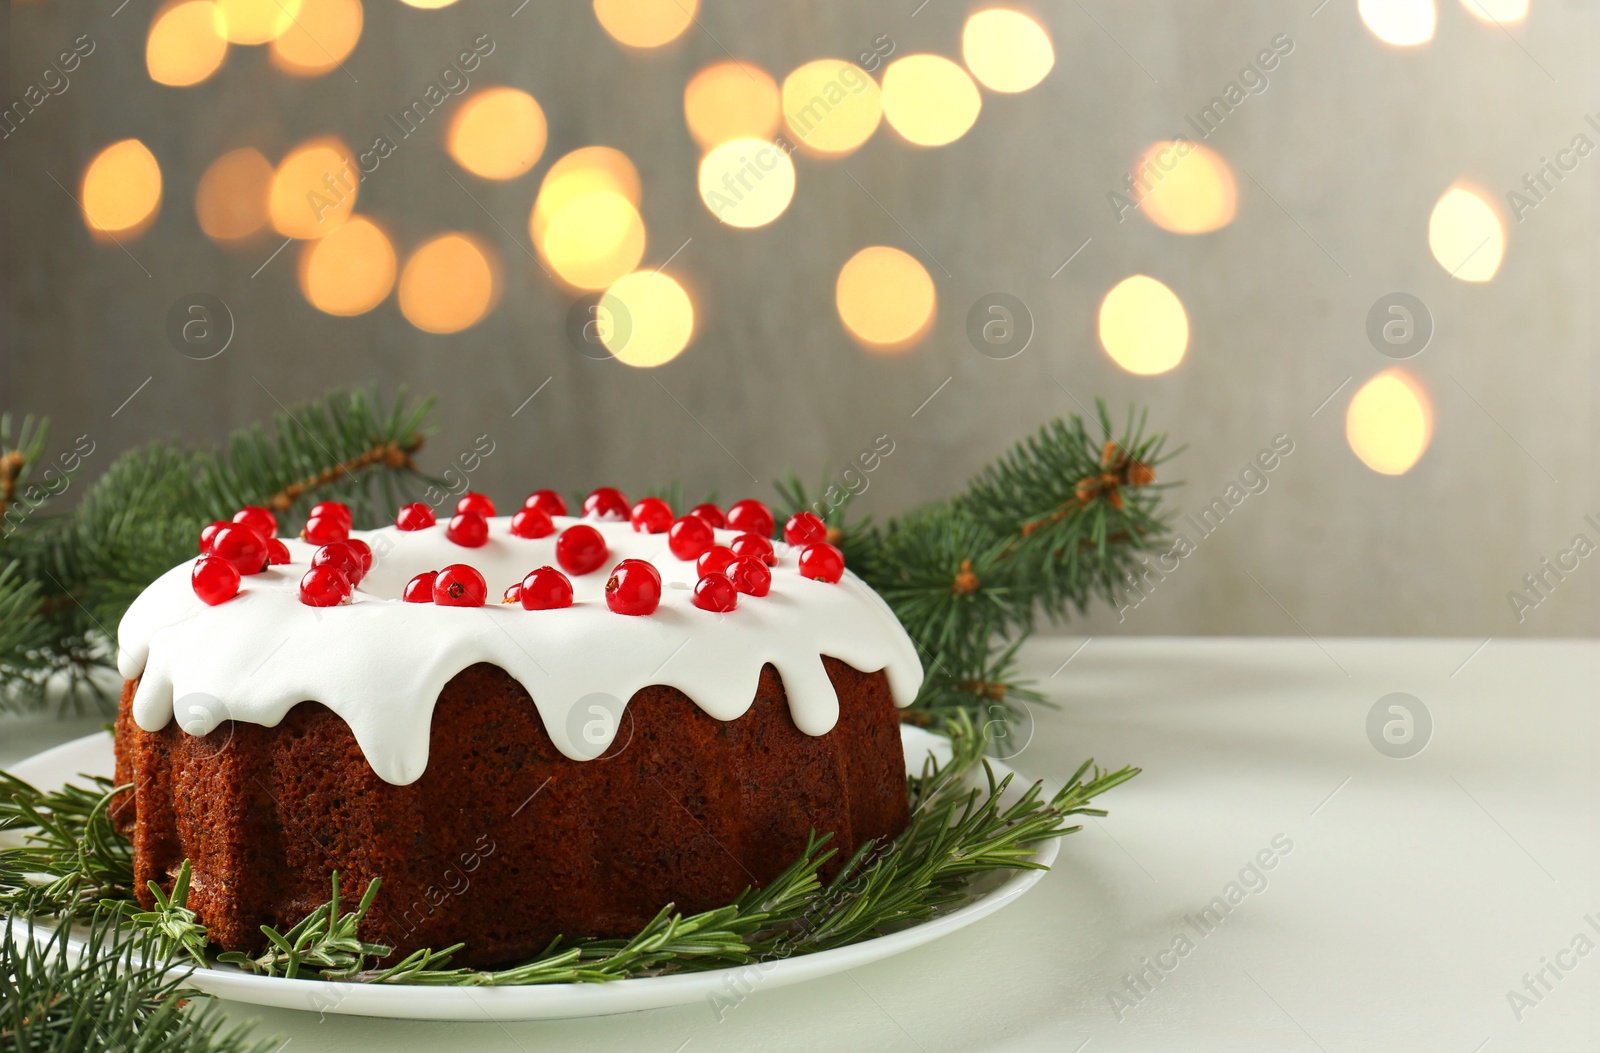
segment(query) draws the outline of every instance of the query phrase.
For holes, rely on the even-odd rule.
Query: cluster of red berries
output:
[[[288,548],[276,537],[277,519],[269,510],[256,506],[249,506],[238,511],[230,521],[213,522],[203,529],[199,537],[200,556],[192,567],[191,582],[196,595],[208,605],[216,605],[237,596],[243,576],[263,573],[269,565],[289,563]]]
[[[637,533],[666,533],[669,549],[677,559],[695,562],[698,578],[692,602],[701,609],[721,613],[735,610],[739,595],[767,596],[777,558],[771,539],[776,523],[770,510],[759,500],[744,499],[723,510],[713,503],[700,504],[678,519],[666,501],[650,496],[633,504],[617,489],[602,486],[583,501],[583,515],[603,521],[630,522]],[[253,505],[239,511],[230,522],[213,522],[200,535],[200,555],[191,574],[195,592],[206,604],[220,604],[238,594],[241,576],[263,572],[269,565],[289,563],[288,549],[276,536],[277,520],[270,511]],[[346,601],[373,563],[369,545],[352,537],[350,508],[340,502],[322,502],[313,507],[300,536],[317,547],[299,587],[300,601],[313,606],[334,606]],[[519,602],[529,611],[571,606],[573,593],[569,576],[596,572],[611,555],[603,536],[595,527],[580,522],[559,532],[554,552],[560,568],[540,567],[506,590],[502,602]],[[803,511],[789,518],[782,531],[786,543],[800,549],[797,566],[803,578],[838,583],[844,570],[843,554],[826,540],[827,528],[816,515]],[[415,576],[404,589],[403,600],[453,606],[483,606],[488,590],[481,573],[467,564],[457,564]],[[655,612],[661,598],[661,573],[646,560],[626,559],[615,565],[605,587],[607,605],[619,614],[646,615]],[[492,499],[470,491],[460,499],[445,532],[450,541],[467,548],[481,547],[488,541],[488,519],[496,514]],[[566,502],[553,490],[532,493],[510,522],[512,536],[536,540],[556,532],[554,517],[567,515]],[[395,519],[398,530],[415,531],[436,526],[436,515],[426,503],[402,505]],[[726,545],[716,544],[714,529],[741,531]]]

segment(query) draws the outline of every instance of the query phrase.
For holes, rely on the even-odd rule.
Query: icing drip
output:
[[[806,580],[796,572],[797,551],[775,542],[778,558],[767,597],[740,596],[737,610],[717,615],[692,606],[695,566],[672,556],[664,534],[636,534],[629,524],[555,516],[558,534],[537,540],[511,537],[508,517],[496,517],[486,546],[469,550],[446,540],[443,523],[421,531],[353,531],[372,547],[375,562],[348,605],[319,609],[299,602],[296,589],[316,547],[286,537],[293,562],[244,578],[238,597],[211,608],[191,588],[189,560],[163,575],[139,596],[120,623],[118,665],[124,679],[141,678],[133,701],[133,719],[144,731],[157,731],[175,718],[188,734],[205,734],[229,718],[273,727],[300,701],[317,700],[345,720],[376,774],[393,785],[415,782],[427,765],[433,706],[446,683],[464,668],[483,661],[501,667],[527,689],[555,747],[575,761],[598,757],[624,727],[623,707],[635,692],[654,683],[678,688],[716,720],[735,720],[751,707],[762,666],[770,662],[781,676],[795,724],[810,736],[827,733],[838,720],[839,703],[820,656],[828,655],[864,672],[885,671],[896,706],[909,706],[921,685],[922,669],[913,644],[881,597],[848,570],[837,585]],[[538,566],[555,565],[554,546],[560,530],[582,520],[600,530],[611,552],[597,572],[571,576],[576,600],[571,608],[536,612],[494,602],[504,588]],[[485,575],[491,600],[481,609],[401,602],[401,590],[412,575],[467,562]],[[625,558],[649,559],[663,575],[663,596],[655,614],[635,618],[610,612],[602,594],[611,567]],[[717,530],[717,543],[726,544],[737,532]]]

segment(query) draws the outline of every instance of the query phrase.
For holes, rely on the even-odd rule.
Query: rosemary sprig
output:
[[[128,839],[114,830],[107,812],[112,798],[130,787],[114,785],[108,778],[92,777],[88,786],[71,785],[46,794],[8,773],[0,772],[0,831],[23,831],[25,845],[0,849],[0,906],[9,912],[61,914],[78,904],[104,898],[132,900],[133,881],[132,850]]]
[[[1001,870],[1040,868],[1033,855],[1040,842],[1080,830],[1073,817],[1106,813],[1090,805],[1094,798],[1138,774],[1134,767],[1106,773],[1086,761],[1063,788],[1047,798],[1037,782],[1010,804],[1002,803],[1014,776],[999,778],[983,755],[985,739],[959,710],[946,726],[953,756],[943,765],[930,759],[907,782],[912,821],[892,841],[868,842],[825,883],[819,870],[836,855],[829,835],[811,835],[801,855],[762,889],[748,889],[729,905],[687,916],[666,906],[640,931],[627,939],[556,940],[529,961],[495,971],[452,967],[449,959],[462,945],[417,951],[394,963],[382,963],[392,948],[360,940],[357,928],[381,890],[374,879],[353,908],[347,908],[334,873],[331,899],[286,932],[262,926],[268,945],[259,955],[225,952],[216,959],[261,974],[369,983],[482,986],[591,982],[689,972],[771,961],[855,943],[925,919],[969,899],[974,877]],[[0,851],[0,902],[14,910],[48,912],[57,905],[72,906],[95,894],[120,903],[118,914],[166,955],[180,953],[204,962],[205,931],[187,906],[189,871],[186,863],[170,896],[155,888],[156,910],[127,909],[132,882],[119,867],[127,848],[105,820],[104,806],[119,789],[100,779],[95,789],[43,794],[13,777],[10,802],[0,809],[0,829],[34,827],[38,845]],[[56,876],[45,887],[28,882],[29,872]],[[981,765],[983,777],[975,788],[967,780]],[[41,895],[40,887],[64,890]]]

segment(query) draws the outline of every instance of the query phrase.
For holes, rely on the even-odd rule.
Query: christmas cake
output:
[[[116,727],[117,781],[134,787],[115,801],[113,819],[132,836],[137,894],[149,906],[148,880],[169,888],[186,858],[193,869],[188,903],[223,949],[257,952],[263,925],[287,928],[327,899],[334,870],[347,891],[383,881],[360,935],[396,952],[464,943],[456,963],[488,967],[534,956],[555,937],[631,935],[668,903],[687,913],[712,908],[772,879],[801,852],[811,831],[832,833],[836,865],[869,840],[895,836],[909,819],[896,709],[911,704],[923,676],[914,645],[881,599],[847,569],[818,518],[802,512],[778,530],[760,502],[698,507],[680,518],[654,497],[630,505],[616,490],[600,489],[571,517],[559,495],[540,490],[514,516],[498,516],[487,497],[467,493],[446,523],[425,503],[403,506],[393,527],[355,532],[344,505],[318,504],[297,538],[280,538],[273,513],[253,507],[202,532],[199,559],[168,571],[134,602],[118,629],[118,665],[126,681]]]

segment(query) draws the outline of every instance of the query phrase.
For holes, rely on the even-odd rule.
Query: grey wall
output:
[[[626,55],[599,30],[586,3],[463,1],[436,13],[370,0],[364,37],[341,73],[299,82],[272,72],[261,49],[236,49],[218,77],[194,90],[160,88],[143,74],[148,2],[12,5],[12,98],[49,56],[86,31],[99,43],[71,84],[9,138],[10,334],[0,405],[54,415],[67,434],[93,433],[104,455],[154,436],[213,436],[333,385],[370,383],[439,393],[434,468],[485,430],[499,442],[476,483],[504,500],[537,486],[641,488],[670,478],[740,497],[791,467],[814,479],[887,431],[897,442],[860,504],[882,515],[949,492],[1023,431],[1102,395],[1115,407],[1137,402],[1189,449],[1172,467],[1181,509],[1205,504],[1278,432],[1294,438],[1294,455],[1124,623],[1108,609],[1088,619],[1089,631],[1297,634],[1592,634],[1600,607],[1600,554],[1590,558],[1520,625],[1505,594],[1581,531],[1600,541],[1595,465],[1591,201],[1599,154],[1511,230],[1504,268],[1487,286],[1453,281],[1428,254],[1426,223],[1436,197],[1464,175],[1501,197],[1597,112],[1590,14],[1582,0],[1534,0],[1528,24],[1503,31],[1469,18],[1460,0],[1442,0],[1435,42],[1403,53],[1379,44],[1359,22],[1354,0],[1232,3],[1161,0],[1036,4],[1059,53],[1055,72],[1029,94],[986,97],[978,126],[952,147],[911,149],[886,129],[843,163],[801,159],[796,202],[772,227],[742,234],[720,229],[693,192],[697,153],[682,123],[682,84],[727,49],[781,75],[809,58],[853,54],[886,32],[903,52],[957,53],[967,3],[802,2],[779,5],[706,0],[698,29],[658,53]],[[305,136],[333,131],[360,149],[452,53],[486,31],[499,45],[475,79],[530,89],[550,117],[550,146],[535,172],[507,184],[467,183],[511,238],[445,176],[456,171],[434,138],[408,142],[362,190],[359,211],[382,218],[407,246],[443,228],[470,229],[493,241],[505,265],[506,294],[490,319],[454,337],[414,331],[390,302],[358,320],[320,315],[297,292],[293,246],[253,277],[278,240],[224,250],[200,235],[191,202],[204,165],[228,148],[254,143],[273,160]],[[641,168],[652,265],[692,237],[674,265],[696,295],[699,334],[687,354],[659,370],[642,372],[576,355],[562,335],[567,303],[526,255],[526,219],[543,167],[566,150],[592,142],[623,148]],[[1297,42],[1263,94],[1253,97],[1211,138],[1241,182],[1238,219],[1215,235],[1184,238],[1114,216],[1105,196],[1147,142],[1170,135],[1279,32]],[[1432,393],[1438,421],[1432,449],[1407,476],[1384,478],[1362,467],[1343,441],[1343,409],[1356,385],[1391,363],[1369,346],[1362,327],[1373,300],[1398,289],[1421,296],[1437,320],[1433,345],[1409,365]],[[843,334],[832,306],[833,277],[849,254],[875,242],[921,254],[939,286],[939,324],[917,351],[890,359],[863,353]],[[1125,375],[1100,352],[1093,329],[1098,300],[1116,280],[1142,270],[1168,283],[1188,306],[1193,337],[1183,366],[1156,379]],[[122,251],[90,240],[66,194],[95,150],[126,135],[142,138],[163,162],[166,201],[155,228]],[[237,316],[236,342],[219,359],[195,363],[173,352],[162,331],[168,305],[195,290],[220,294]],[[1026,353],[1001,363],[976,354],[963,335],[967,306],[994,290],[1022,297],[1039,329]],[[514,420],[510,413],[549,377],[549,386]],[[1311,414],[1347,376],[1354,380],[1318,415]]]

